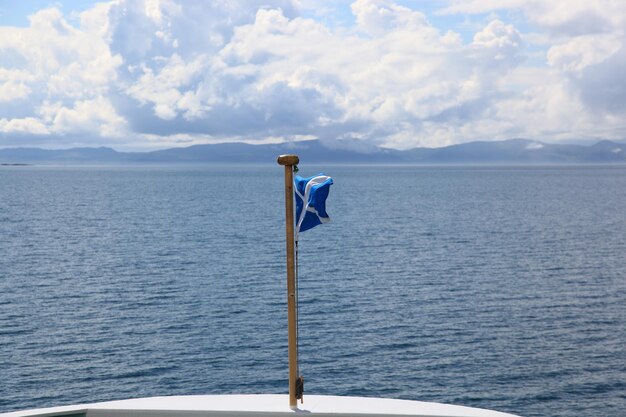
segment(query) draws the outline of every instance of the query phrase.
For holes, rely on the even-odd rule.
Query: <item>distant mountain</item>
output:
[[[174,148],[149,152],[119,152],[107,147],[93,148],[75,148],[63,150],[47,150],[36,148],[10,148],[0,149],[0,164],[165,164],[246,163],[267,163],[275,160],[278,154],[295,153],[308,163],[360,163],[451,164],[534,164],[557,163],[626,163],[626,144],[605,140],[590,146],[549,144],[525,139],[512,139],[504,141],[480,141],[438,148],[419,148],[403,151],[380,148],[374,148],[364,151],[327,148],[322,142],[315,140],[290,143],[266,145],[253,145],[241,143],[232,143],[205,145],[198,145],[182,148]]]
[[[371,152],[359,152],[341,149],[330,149],[317,140],[280,144],[264,145],[253,145],[241,143],[230,143],[206,145],[196,145],[184,148],[175,148],[151,152],[128,154],[134,162],[167,163],[261,163],[275,161],[278,154],[294,153],[299,155],[308,162],[356,163],[387,162],[394,162],[398,159],[396,155],[397,151],[373,148]]]
[[[419,148],[406,151],[412,155],[411,161],[426,163],[490,163],[494,164],[511,163],[529,164],[548,163],[581,163],[626,162],[626,145],[610,141],[602,141],[592,146],[572,145],[558,145],[523,139],[512,139],[507,141],[486,142],[480,141],[432,149]]]
[[[102,147],[97,148],[75,148],[60,150],[51,150],[36,148],[8,148],[0,149],[0,163],[79,163],[106,162],[115,163],[120,161],[124,154],[116,151],[110,148]]]

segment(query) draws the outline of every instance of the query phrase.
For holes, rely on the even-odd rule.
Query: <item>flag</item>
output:
[[[330,218],[326,212],[325,204],[329,191],[330,187],[333,183],[332,178],[320,173],[319,175],[307,178],[296,176],[294,181],[296,200],[296,237],[301,232],[312,228],[320,224],[329,222]]]

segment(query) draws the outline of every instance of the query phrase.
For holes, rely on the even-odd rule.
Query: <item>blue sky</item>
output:
[[[127,151],[230,141],[270,143],[318,138],[331,146],[362,148],[381,146],[402,149],[420,146],[442,146],[476,140],[498,140],[521,137],[548,142],[590,142],[601,139],[626,139],[626,12],[622,0],[583,1],[573,0],[358,0],[354,1],[270,0],[202,1],[198,0],[32,1],[5,1],[0,1],[0,147],[35,146],[60,149],[75,146],[108,146]]]

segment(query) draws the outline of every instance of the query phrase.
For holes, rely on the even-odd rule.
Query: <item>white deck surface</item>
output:
[[[180,396],[144,398],[23,411],[0,414],[0,417],[59,416],[75,413],[86,413],[87,417],[136,417],[154,417],[198,416],[215,417],[219,416],[234,417],[254,417],[285,416],[297,414],[331,417],[382,416],[459,417],[517,417],[511,414],[467,407],[415,401],[372,398],[305,395],[303,404],[299,404],[297,411],[289,408],[287,395],[207,395],[205,396]]]

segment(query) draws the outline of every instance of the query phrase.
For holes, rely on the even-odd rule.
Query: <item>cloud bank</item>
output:
[[[377,145],[403,149],[419,146],[440,146],[475,140],[494,140],[523,137],[549,142],[626,137],[626,13],[621,0],[589,2],[558,0],[448,1],[435,13],[439,16],[468,16],[481,24],[468,42],[452,27],[436,27],[425,13],[387,0],[357,0],[349,6],[354,22],[334,27],[309,16],[301,2],[273,1],[118,0],[99,4],[78,14],[66,16],[54,7],[30,15],[28,27],[0,27],[0,147],[19,146],[65,147],[106,145],[124,149],[159,148],[188,144],[238,140],[262,142],[319,138],[331,146],[362,147]],[[510,15],[523,16],[511,22],[505,18]]]

